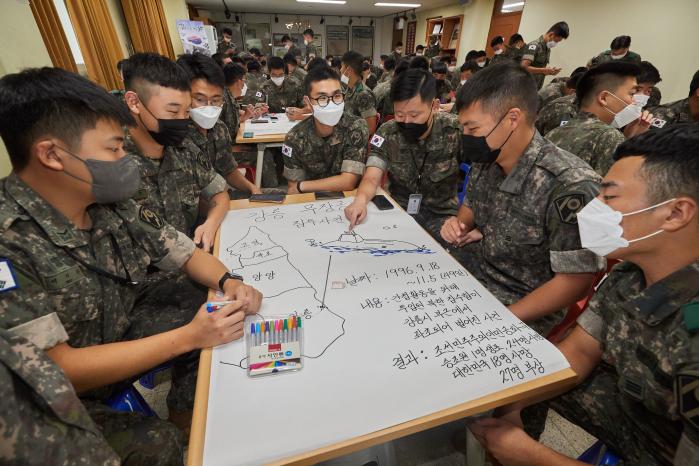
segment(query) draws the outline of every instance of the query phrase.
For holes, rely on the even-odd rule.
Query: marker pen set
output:
[[[248,358],[248,375],[252,377],[300,370],[302,367],[301,352],[303,336],[302,318],[297,316],[285,316],[281,317],[269,316],[264,320],[257,316],[248,316],[245,322],[245,335]]]

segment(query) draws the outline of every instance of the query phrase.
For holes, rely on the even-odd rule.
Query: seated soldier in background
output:
[[[598,194],[600,177],[581,159],[558,148],[541,136],[533,127],[538,103],[535,83],[522,67],[514,64],[499,64],[478,72],[461,91],[457,99],[459,120],[463,126],[463,158],[471,162],[470,178],[465,199],[456,217],[448,219],[440,232],[446,241],[458,247],[465,245],[473,257],[467,267],[479,281],[515,314],[544,337],[557,322],[565,309],[586,294],[596,273],[603,265],[597,256],[581,247],[576,218],[577,212]]]
[[[569,78],[555,82],[553,82],[545,86],[538,92],[539,100],[539,111],[548,103],[556,99],[567,95],[571,95],[575,93],[576,80],[571,80],[572,76],[582,72],[583,73],[588,69],[584,67],[578,67],[573,72]]]
[[[546,405],[591,434],[629,465],[695,465],[699,456],[699,310],[699,199],[699,124],[681,124],[649,132],[624,142],[617,150],[616,161],[603,181],[601,194],[577,215],[584,247],[608,258],[622,260],[601,284],[571,333],[557,345],[577,375],[577,387],[526,400],[501,410],[502,419],[485,419],[471,426],[471,431],[501,464],[557,466],[586,464],[564,456],[538,443],[519,428],[527,413],[518,411],[524,406],[551,397]]]
[[[177,60],[177,64],[185,70],[190,78],[191,96],[190,124],[187,138],[198,147],[205,157],[207,165],[226,180],[229,185],[240,191],[254,194],[261,193],[260,189],[246,179],[238,169],[238,163],[232,152],[233,140],[227,125],[219,118],[223,107],[225,103],[224,99],[225,79],[223,70],[210,58],[202,54],[184,54]],[[228,66],[237,68],[244,71],[239,65],[232,64]],[[238,107],[234,105],[233,113],[239,112]]]
[[[660,120],[660,125],[681,123],[688,122],[699,122],[699,69],[693,76],[689,88],[689,94],[687,98],[676,101],[672,103],[662,105],[653,109],[653,114]]]
[[[657,84],[662,81],[658,69],[648,61],[641,61],[639,65],[640,72],[637,77],[638,87],[636,94],[634,96],[634,100],[645,109],[651,109],[659,106],[662,98],[660,90],[657,88]]]
[[[93,420],[125,465],[182,464],[182,448],[176,428],[165,421],[129,412],[116,412],[107,406],[107,400],[123,391],[136,377],[167,361],[172,361],[172,387],[167,399],[170,420],[185,428],[191,416],[200,348],[226,343],[242,336],[244,312],[257,313],[262,295],[230,275],[221,261],[195,247],[194,243],[153,211],[130,200],[140,184],[135,156],[124,151],[124,127],[136,124],[128,108],[97,85],[77,75],[57,68],[40,68],[4,76],[0,81],[0,132],[14,171],[0,182],[0,255],[14,274],[15,287],[5,285],[0,302],[0,328],[30,340],[56,362],[84,402]],[[237,300],[212,316],[200,300],[193,308],[182,302],[168,303],[168,296],[152,296],[159,304],[156,308],[139,294],[149,266],[172,272],[181,271],[205,287],[223,291],[227,300]],[[158,94],[144,93],[143,98],[159,113],[159,99],[179,105],[181,91],[169,87],[173,81],[162,81]],[[53,405],[55,415],[67,408],[72,416],[63,420],[95,432],[70,404]],[[134,101],[131,77],[127,74],[127,101]],[[52,393],[62,402],[70,403],[70,393]],[[67,434],[53,414],[51,425]],[[105,455],[97,450],[83,450],[81,459],[90,454]],[[82,431],[78,435],[86,442],[95,436]],[[173,79],[172,74],[160,73],[160,79]],[[153,56],[141,56],[154,66]],[[60,445],[59,456],[68,445]]]
[[[242,97],[244,103],[249,104],[261,103],[255,101],[254,98],[256,93],[261,90],[264,83],[268,78],[267,74],[263,73],[261,64],[257,61],[248,62],[246,77],[247,91]]]
[[[431,66],[432,73],[435,78],[437,87],[437,98],[441,104],[451,103],[454,97],[454,92],[450,82],[446,79],[447,65],[441,61],[433,60]]]
[[[409,68],[410,64],[410,59],[404,56],[391,72],[392,80],[379,84],[375,93],[377,100],[377,110],[382,115],[382,119],[389,115],[393,116],[394,112],[393,103],[391,99],[391,86],[398,75]],[[389,57],[388,60],[393,60],[393,57]]]
[[[367,59],[365,59],[362,65],[362,81],[365,86],[372,90],[377,86],[378,82],[377,76],[373,74],[372,69],[371,62]]]
[[[302,55],[301,49],[298,47],[296,45],[288,34],[282,36],[281,42],[287,53],[289,53],[294,56],[300,59]],[[271,75],[271,69],[270,72]]]
[[[345,213],[352,228],[362,222],[367,214],[367,205],[374,197],[385,173],[388,173],[388,190],[399,205],[407,211],[432,237],[439,238],[439,229],[444,220],[455,213],[458,205],[457,188],[459,177],[459,162],[461,151],[461,132],[456,116],[439,111],[439,103],[436,97],[436,84],[433,75],[427,71],[419,69],[409,69],[397,74],[391,89],[391,98],[395,108],[395,119],[384,123],[370,141],[370,153],[366,164],[367,168],[358,189],[354,202],[346,208]]]
[[[126,94],[124,99],[138,125],[129,128],[124,144],[124,149],[135,157],[142,183],[133,198],[140,204],[155,212],[178,230],[192,236],[195,244],[199,244],[208,252],[213,245],[214,237],[228,209],[229,199],[225,180],[214,171],[205,154],[187,138],[190,120],[187,116],[192,102],[189,77],[183,69],[166,57],[151,53],[135,54],[129,60],[125,75]],[[205,221],[197,226],[200,198],[208,202],[208,210]]]
[[[614,37],[610,45],[610,49],[589,60],[588,67],[593,67],[605,63],[613,61],[622,61],[636,64],[640,64],[641,60],[641,56],[634,52],[629,50],[631,43],[631,37],[627,35]]]
[[[288,182],[288,194],[322,191],[349,191],[355,188],[364,171],[369,136],[365,121],[361,118],[344,111],[344,97],[339,76],[331,68],[318,66],[310,70],[305,80],[306,102],[312,110],[314,116],[297,124],[286,136],[282,151],[284,163],[284,175]]]
[[[303,108],[303,84],[295,78],[286,75],[284,61],[278,57],[270,57],[267,64],[269,71],[269,79],[263,84],[262,91],[266,97],[268,107],[270,112],[277,113],[283,113],[289,108]]]
[[[517,64],[521,63],[522,56],[524,51],[525,42],[521,34],[515,32],[509,39],[503,56],[512,60]]]
[[[579,105],[576,94],[574,93],[553,100],[539,110],[535,124],[537,129],[541,135],[545,135],[553,129],[567,124],[579,111]],[[574,73],[568,78],[568,86],[575,89],[579,80],[584,74],[587,69],[582,69]]]
[[[623,62],[608,62],[590,69],[578,81],[576,94],[580,104],[580,112],[565,125],[555,128],[546,134],[546,138],[561,148],[576,155],[589,164],[600,175],[606,173],[613,162],[613,155],[616,149],[625,139],[649,130],[653,115],[643,109],[633,101],[637,86],[636,77],[640,71],[637,65]],[[619,130],[623,128],[624,134]]]
[[[491,39],[490,45],[493,50],[494,56],[490,59],[490,64],[496,64],[508,61],[510,58],[505,55],[505,51],[504,38],[498,35]]]
[[[342,57],[342,65],[340,71],[341,82],[346,86],[345,97],[345,111],[362,118],[366,121],[369,130],[369,134],[373,134],[376,130],[377,124],[377,119],[376,100],[372,91],[362,84],[362,67],[363,59],[362,55],[354,51],[348,51]]]
[[[380,62],[379,66],[383,71],[379,79],[379,84],[380,84],[386,81],[390,81],[392,78],[392,74],[389,74],[389,70],[386,69],[386,59],[391,58],[394,64],[394,69],[398,61],[391,55],[380,55]]]
[[[286,68],[286,72],[287,76],[296,78],[299,82],[303,82],[304,77],[305,79],[306,71],[301,67],[300,67],[296,57],[292,53],[288,53],[284,55],[283,60]]]

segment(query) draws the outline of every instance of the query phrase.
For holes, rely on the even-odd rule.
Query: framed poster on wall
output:
[[[374,30],[373,26],[352,26],[352,49],[365,57],[373,57],[374,34]]]
[[[349,50],[349,26],[343,25],[326,25],[327,46],[328,54],[335,56],[340,56]]]

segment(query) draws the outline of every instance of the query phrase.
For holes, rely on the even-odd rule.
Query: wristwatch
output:
[[[243,278],[242,276],[237,274],[233,274],[229,272],[226,272],[221,278],[218,283],[219,290],[223,291],[225,282],[230,279],[238,280],[242,282],[243,282]]]

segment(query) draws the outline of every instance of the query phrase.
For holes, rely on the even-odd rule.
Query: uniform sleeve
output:
[[[593,273],[601,270],[604,264],[604,259],[586,249],[582,249],[577,222],[577,213],[599,193],[599,186],[595,181],[588,180],[561,187],[554,191],[551,202],[548,207],[546,219],[550,246],[550,260],[551,268],[554,273]]]
[[[364,172],[367,155],[367,144],[369,139],[367,121],[358,118],[352,125],[349,130],[349,144],[344,148],[341,171],[362,176]]]
[[[528,60],[534,62],[536,56],[541,46],[538,41],[533,41],[528,44],[524,47],[524,51],[522,56],[522,60]]]
[[[357,106],[360,112],[360,116],[365,119],[368,118],[375,117],[377,113],[376,104],[376,99],[372,92],[368,90],[360,93],[357,98],[358,99]]]
[[[216,131],[220,131],[220,138],[217,139],[215,159],[214,160],[214,170],[223,177],[227,177],[232,172],[237,169],[238,164],[232,151],[233,142],[229,130],[224,124]]]
[[[208,200],[218,193],[226,191],[227,187],[226,182],[221,175],[218,174],[210,164],[209,165],[199,162],[205,159],[200,149],[193,144],[189,144],[188,150],[195,152],[195,160],[198,161],[194,163],[194,176],[197,187],[200,189],[201,195],[204,199]]]
[[[607,276],[599,286],[589,302],[587,307],[577,320],[577,325],[597,341],[602,343],[607,325],[604,317],[604,307],[607,300],[607,295],[613,286],[614,277]]]
[[[282,149],[284,169],[283,173],[285,178],[290,182],[306,181],[306,173],[300,161],[302,146],[303,145],[301,139],[298,134],[300,129],[298,125],[291,131],[286,136]]]
[[[618,146],[625,141],[624,135],[618,130],[611,128],[611,130],[601,134],[595,143],[596,149],[596,156],[592,163],[590,164],[595,171],[602,176],[606,174],[614,163],[613,156]]]
[[[12,269],[16,283],[16,288],[0,292],[0,327],[6,329],[11,333],[25,338],[41,349],[49,349],[61,343],[68,341],[68,335],[57,314],[52,309],[48,294],[39,277],[34,273],[32,264],[6,250],[4,246],[0,246],[0,257],[7,258],[8,264]]]
[[[390,164],[389,147],[390,143],[387,139],[388,128],[394,124],[390,122],[380,126],[375,134],[370,138],[369,147],[369,152],[366,164],[366,167],[376,167],[385,172],[388,171]]]
[[[161,270],[170,271],[176,271],[181,269],[194,253],[195,245],[184,233],[178,231],[163,219],[158,214],[143,206],[139,206],[135,201],[131,200],[116,205],[117,214],[124,220],[130,235],[135,242],[147,252],[153,265]]]

